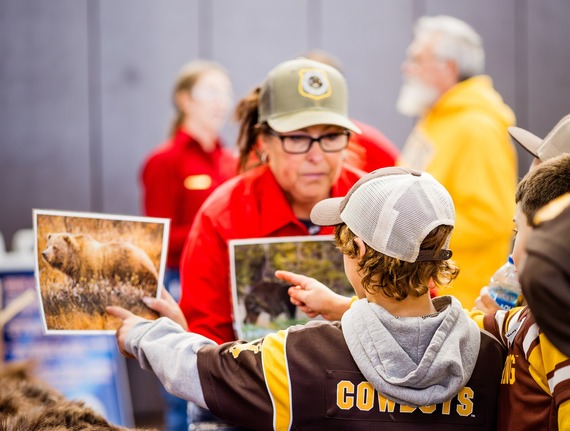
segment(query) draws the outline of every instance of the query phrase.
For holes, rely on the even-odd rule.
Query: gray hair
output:
[[[434,49],[436,55],[441,59],[455,61],[457,65],[459,74],[459,80],[461,81],[484,72],[485,62],[485,56],[481,37],[470,25],[463,21],[453,17],[444,15],[437,16],[427,16],[419,18],[416,23],[414,29],[414,34],[418,37],[436,33],[440,36],[437,40]]]

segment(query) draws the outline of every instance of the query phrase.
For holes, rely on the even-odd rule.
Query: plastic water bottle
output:
[[[488,290],[490,295],[501,308],[507,310],[516,306],[521,294],[521,289],[513,259],[509,256],[508,260],[504,265],[499,268],[491,278],[489,283]]]

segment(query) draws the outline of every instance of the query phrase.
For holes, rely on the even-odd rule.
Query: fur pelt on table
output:
[[[66,399],[63,395],[53,388],[33,375],[33,364],[26,362],[0,364],[0,431],[127,431],[128,429],[111,424],[101,415],[80,401]],[[137,431],[144,431],[139,427]]]

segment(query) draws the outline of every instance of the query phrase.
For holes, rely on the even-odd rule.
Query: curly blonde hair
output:
[[[365,254],[360,259],[358,244],[354,241],[356,236],[345,223],[335,226],[334,234],[336,247],[344,254],[351,258],[359,258],[358,265],[358,272],[362,278],[362,287],[371,294],[381,293],[390,298],[400,301],[405,299],[409,296],[418,297],[428,293],[431,279],[436,287],[446,287],[458,276],[459,270],[452,260],[409,262],[390,257],[375,250],[365,244],[366,250]],[[442,250],[453,228],[452,226],[441,225],[433,229],[421,244],[420,249],[427,250]]]

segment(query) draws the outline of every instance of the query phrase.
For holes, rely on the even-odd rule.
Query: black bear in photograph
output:
[[[256,324],[259,315],[263,312],[268,313],[271,321],[275,320],[278,316],[284,313],[290,319],[295,318],[296,306],[290,302],[288,291],[290,285],[271,281],[265,281],[254,285],[249,293],[244,298],[244,303],[246,311],[246,316],[243,323]]]

